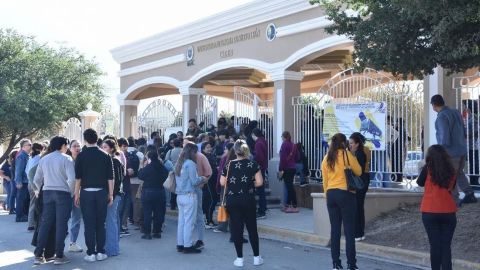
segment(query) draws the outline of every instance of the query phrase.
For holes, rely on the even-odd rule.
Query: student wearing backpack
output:
[[[296,149],[298,152],[298,158],[296,161],[296,174],[300,174],[300,187],[306,187],[308,184],[307,180],[306,182],[306,177],[309,176],[308,161],[303,144],[299,141],[296,145]]]
[[[139,203],[135,204],[137,200],[136,196],[141,182],[138,178],[138,173],[145,158],[143,153],[139,151],[136,147],[135,141],[133,137],[128,137],[128,146],[126,155],[127,161],[127,173],[130,178],[130,184],[131,188],[130,190],[131,194],[131,198],[129,206],[130,208],[129,218],[131,223],[139,225],[140,209],[134,205],[140,205]]]

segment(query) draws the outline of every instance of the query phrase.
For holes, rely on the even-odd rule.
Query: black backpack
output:
[[[133,169],[134,172],[132,176],[130,177],[137,177],[140,165],[140,160],[138,156],[137,155],[138,150],[135,150],[131,152],[127,152],[127,168],[129,168]]]

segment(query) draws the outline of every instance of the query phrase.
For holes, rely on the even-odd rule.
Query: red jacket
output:
[[[424,213],[454,213],[457,211],[457,207],[451,193],[455,185],[455,174],[451,179],[448,189],[439,186],[432,181],[432,177],[425,165],[417,181],[418,184],[425,187],[420,209]]]

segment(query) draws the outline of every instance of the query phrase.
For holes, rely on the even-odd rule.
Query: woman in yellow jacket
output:
[[[344,170],[349,163],[354,174],[358,176],[362,175],[362,169],[354,155],[346,150],[348,145],[346,135],[337,132],[332,138],[329,150],[322,163],[323,188],[327,198],[327,205],[331,227],[331,254],[333,262],[333,269],[343,269],[340,258],[340,249],[341,227],[343,221],[346,246],[347,261],[348,265],[347,269],[352,270],[358,269],[356,265],[355,236],[356,197],[354,192],[347,189],[347,182]]]

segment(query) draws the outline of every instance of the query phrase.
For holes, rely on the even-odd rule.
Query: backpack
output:
[[[138,176],[138,173],[140,165],[140,160],[138,156],[137,155],[138,151],[136,150],[135,150],[131,152],[127,152],[127,168],[129,168],[133,169],[134,172],[132,176],[131,177],[133,178]]]

